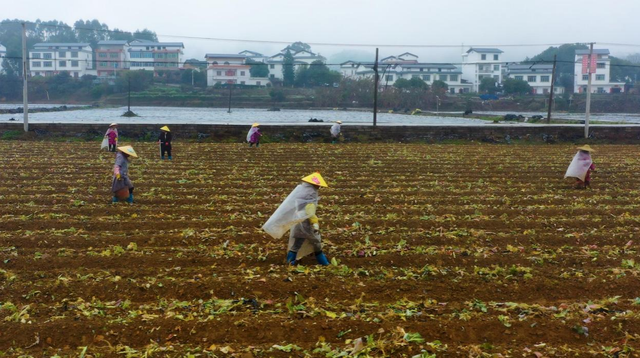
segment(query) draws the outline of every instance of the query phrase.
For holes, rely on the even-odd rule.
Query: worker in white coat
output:
[[[323,252],[319,227],[319,220],[316,214],[319,199],[318,194],[319,187],[328,187],[326,182],[319,173],[314,173],[303,178],[301,183],[291,192],[266,223],[262,227],[268,234],[277,239],[281,238],[286,232],[290,230],[287,259],[287,263],[294,264],[309,254],[314,253],[317,261],[320,265],[329,265],[329,261]]]
[[[332,143],[334,143],[335,144],[338,140],[341,134],[341,126],[342,122],[340,121],[336,121],[334,125],[330,128],[330,131],[332,139]]]
[[[574,157],[565,174],[565,178],[576,178],[576,188],[586,189],[588,186],[590,189],[590,176],[592,171],[595,171],[595,166],[591,157],[591,153],[596,151],[588,145],[576,148],[579,150]]]

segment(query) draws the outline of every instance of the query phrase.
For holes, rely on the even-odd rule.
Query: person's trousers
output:
[[[169,157],[171,157],[172,156],[171,151],[171,144],[161,144],[161,155],[163,158],[166,152]]]
[[[294,243],[289,251],[298,252],[304,243],[307,239],[305,238],[294,238]],[[321,241],[317,240],[310,240],[311,244],[313,245],[314,251],[315,252],[321,252],[322,250],[322,246]]]
[[[109,152],[115,152],[116,150],[116,144],[109,144],[108,147]]]

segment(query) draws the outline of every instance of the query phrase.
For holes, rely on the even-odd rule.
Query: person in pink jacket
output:
[[[118,135],[117,125],[116,123],[112,123],[109,127],[105,135],[107,137],[108,141],[108,150],[111,152],[116,152],[117,141]]]

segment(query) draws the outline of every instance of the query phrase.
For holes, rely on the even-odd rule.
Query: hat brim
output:
[[[596,152],[595,150],[589,147],[577,147],[578,150],[590,152]]]

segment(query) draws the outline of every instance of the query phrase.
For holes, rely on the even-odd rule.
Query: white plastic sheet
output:
[[[589,169],[592,164],[592,160],[589,152],[579,151],[574,157],[567,170],[565,174],[565,178],[577,178],[584,182],[587,173]]]
[[[310,203],[318,204],[317,188],[307,183],[302,183],[295,188],[287,197],[269,219],[261,228],[275,239],[279,239],[283,237],[285,233],[298,224],[312,217],[305,209],[306,205]],[[307,239],[302,247],[298,252],[297,257],[299,259],[313,252],[313,247]],[[292,246],[295,238],[290,236],[289,241],[289,250]],[[320,239],[318,234],[317,239]]]
[[[333,125],[330,130],[332,136],[336,137],[340,134],[341,130],[341,125],[337,123]]]
[[[251,141],[251,137],[254,133],[258,131],[260,129],[257,127],[252,127],[249,131],[246,138],[246,141],[249,142]]]
[[[108,149],[108,144],[109,146],[108,140],[109,139],[105,137],[105,139],[104,137],[101,143],[101,148],[99,149],[104,150]]]

